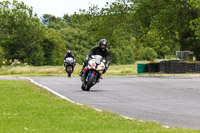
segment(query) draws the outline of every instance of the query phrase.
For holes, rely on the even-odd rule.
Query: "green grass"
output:
[[[6,66],[0,68],[0,76],[18,76],[16,77],[25,76],[54,76],[63,77],[67,77],[67,73],[64,70],[64,66]],[[137,63],[148,63],[149,62],[139,61],[138,62],[134,64],[128,65],[111,65],[107,71],[103,76],[105,77],[110,76],[185,76],[196,75],[200,76],[200,74],[194,74],[190,73],[182,74],[174,74],[156,73],[147,73],[137,74]],[[80,70],[81,72],[82,66],[83,65],[76,65],[76,66],[72,75],[72,77],[78,77]]]
[[[128,120],[116,114],[110,113],[105,111],[101,112],[96,111],[88,106],[81,106],[73,104],[65,100],[61,99],[46,91],[34,85],[27,81],[20,81],[0,80],[0,133],[26,133],[30,132],[43,133],[70,133],[74,132],[79,133],[130,133],[145,133],[150,132],[155,133],[159,132],[160,133],[196,133],[200,132],[199,130],[184,129],[174,128],[166,128],[159,124],[152,122],[141,122],[137,120]]]
[[[40,76],[67,76],[66,72],[64,70],[64,66],[39,66],[41,67],[33,66],[8,66],[6,67],[1,67],[0,70],[0,75],[3,76]],[[104,76],[119,76],[132,75],[136,75],[137,73],[137,64],[132,64],[134,65],[111,65]],[[82,68],[82,65],[76,65],[76,66],[72,75],[74,77],[78,77],[78,75],[80,72]]]

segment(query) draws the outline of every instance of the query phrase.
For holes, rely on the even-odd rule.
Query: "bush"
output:
[[[136,53],[137,56],[136,57],[137,60],[146,60],[151,61],[155,60],[158,56],[154,49],[153,49],[149,47],[140,47],[139,50],[136,51],[137,55]]]

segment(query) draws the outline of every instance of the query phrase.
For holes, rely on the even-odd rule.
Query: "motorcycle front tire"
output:
[[[85,90],[85,85],[83,80],[82,82],[81,88],[84,92]]]
[[[72,70],[72,66],[67,66],[66,72],[68,73],[68,77],[71,77]]]
[[[86,84],[85,87],[85,91],[90,91],[90,89],[94,84],[93,83],[95,78],[95,74],[93,72],[90,77],[89,78],[89,79]]]

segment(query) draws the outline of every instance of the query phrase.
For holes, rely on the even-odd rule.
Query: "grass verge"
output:
[[[0,68],[0,76],[14,76],[19,77],[24,76],[28,77],[35,76],[52,76],[63,77],[67,77],[67,73],[64,70],[64,66],[8,66],[6,67],[4,66]],[[156,73],[147,73],[137,74],[137,63],[139,63],[141,62],[138,62],[134,64],[128,65],[111,65],[107,71],[103,76],[103,77],[107,77],[118,76],[116,77],[122,76],[126,76],[130,77],[137,76],[153,76],[157,77],[170,76],[193,76],[199,76],[200,78],[200,74],[194,74],[190,73],[182,74],[174,74]],[[79,72],[81,71],[82,67],[82,65],[76,65],[76,66],[72,75],[72,77],[79,77]]]
[[[87,106],[81,106],[73,104],[65,100],[61,99],[46,91],[34,85],[27,81],[22,81],[0,80],[0,131],[3,133],[7,132],[18,133],[36,132],[39,133],[69,133],[74,132],[79,133],[89,133],[93,132],[98,133],[145,133],[149,132],[158,133],[156,132],[165,133],[195,133],[200,132],[199,130],[184,129],[174,128],[165,128],[161,125],[153,122],[141,122],[137,120],[128,120],[123,118],[118,115],[104,111],[102,112],[98,112],[91,108]]]
[[[1,67],[0,70],[0,76],[67,76],[67,74],[64,70],[64,67],[62,66],[38,66],[40,67],[34,66],[8,66],[4,67]],[[104,76],[121,76],[130,75],[134,75],[137,73],[137,69],[136,64],[132,64],[134,65],[111,65]],[[79,74],[82,68],[82,65],[76,65],[74,71],[72,75],[74,77],[78,77]]]

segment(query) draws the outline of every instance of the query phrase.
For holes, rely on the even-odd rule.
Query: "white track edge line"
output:
[[[55,91],[51,89],[46,86],[42,85],[30,78],[26,77],[27,78],[21,77],[19,77],[22,79],[26,79],[30,81],[32,83],[47,90],[48,91],[57,96],[70,102],[74,104],[76,104],[82,106],[83,106],[83,104],[77,103],[62,95]],[[99,112],[102,112],[102,110],[92,107],[93,109]]]
[[[27,79],[32,82],[32,83],[45,89],[57,96],[70,102],[75,104],[83,106],[82,105],[84,104],[77,103],[62,95],[55,91],[54,91],[51,89],[45,86],[40,84],[32,79],[27,77],[26,78],[22,77],[19,78],[23,79]],[[120,115],[122,117],[126,119],[132,120],[133,118],[128,117]],[[94,109],[99,112],[102,112],[102,110],[92,107]],[[169,126],[163,125],[164,128],[169,128]],[[142,120],[140,120],[140,122],[145,122]]]
[[[72,103],[74,103],[78,105],[82,105],[84,104],[77,103],[62,95],[55,91],[51,89],[46,86],[42,85],[30,78],[21,78],[24,79],[28,79],[29,80],[34,84],[47,90],[57,96],[68,101]]]

